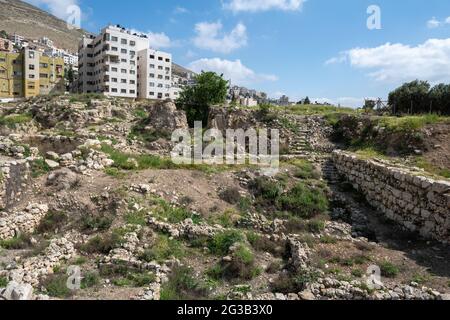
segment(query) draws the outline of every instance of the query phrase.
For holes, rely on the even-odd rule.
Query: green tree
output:
[[[311,102],[308,96],[307,96],[304,101],[304,104],[307,105],[311,104]]]
[[[8,37],[8,35],[6,31],[5,30],[1,30],[0,33],[0,38],[4,38],[7,39]]]
[[[389,95],[389,105],[394,109],[395,113],[419,113],[428,112],[430,104],[429,99],[430,84],[426,81],[415,80],[411,82],[403,84],[402,86],[393,91]]]
[[[438,84],[431,89],[429,94],[430,102],[430,112],[437,113],[449,115],[450,113],[450,85],[442,84]]]
[[[188,121],[190,125],[193,125],[194,121],[202,121],[205,125],[208,119],[210,106],[216,104],[221,104],[225,102],[228,88],[228,82],[223,79],[223,75],[219,75],[214,72],[203,72],[195,77],[196,83],[195,85],[186,87],[180,94],[177,104],[179,107],[186,111]]]

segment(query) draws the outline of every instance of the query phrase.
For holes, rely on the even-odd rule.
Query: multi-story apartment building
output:
[[[171,64],[172,58],[171,54],[151,49],[145,49],[138,52],[138,66],[139,70],[138,83],[138,97],[148,99],[173,99],[171,77],[172,71]]]
[[[83,93],[97,92],[110,96],[133,98],[161,99],[170,98],[171,76],[171,55],[166,53],[150,49],[149,41],[146,35],[139,35],[119,26],[108,26],[97,36],[84,37],[80,43],[79,48],[79,81],[78,92]]]
[[[20,53],[14,53],[0,52],[0,98],[13,99],[15,98],[30,97],[52,93],[59,93],[64,92],[64,62],[62,58],[54,58],[45,56],[40,52],[26,48],[24,48]]]

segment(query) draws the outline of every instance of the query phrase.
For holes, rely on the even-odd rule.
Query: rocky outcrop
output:
[[[241,129],[246,130],[250,128],[256,129],[257,125],[256,117],[256,113],[255,111],[240,109],[229,107],[212,107],[209,112],[208,127],[210,129],[216,129],[220,131],[224,134],[227,129]]]
[[[189,129],[185,112],[181,110],[177,110],[175,103],[169,100],[163,102],[157,103],[149,108],[149,117],[145,121],[145,129],[155,131],[171,132],[177,129]]]
[[[435,239],[444,243],[450,243],[450,181],[441,181],[432,179],[410,169],[397,166],[381,160],[369,160],[361,159],[350,153],[335,150],[333,157],[336,168],[356,189],[363,193],[369,203],[385,214],[387,218],[395,221],[410,231],[419,232],[423,237]]]

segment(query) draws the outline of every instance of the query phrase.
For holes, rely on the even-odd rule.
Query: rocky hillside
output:
[[[84,30],[68,30],[66,22],[38,8],[20,0],[0,0],[0,30],[4,30],[9,34],[17,33],[28,38],[35,39],[45,36],[53,40],[57,47],[66,49],[75,52],[78,50],[78,42],[84,33]]]
[[[139,299],[143,300],[210,299],[306,300],[323,299],[411,299],[432,300],[449,299],[450,251],[447,244],[423,238],[390,221],[337,173],[331,158],[332,143],[327,139],[333,131],[324,117],[226,108],[217,106],[210,114],[209,127],[221,130],[234,127],[279,128],[283,151],[280,173],[273,177],[265,177],[257,166],[183,165],[173,163],[168,155],[173,147],[169,134],[174,130],[187,127],[186,115],[171,102],[151,103],[91,96],[41,97],[2,106],[0,119],[0,299]],[[379,269],[382,283],[374,283],[371,275]],[[363,167],[359,165],[349,173],[361,176],[355,171]],[[69,277],[74,285],[67,287]],[[442,197],[433,196],[440,203]]]

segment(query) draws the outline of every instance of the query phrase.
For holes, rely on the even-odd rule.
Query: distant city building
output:
[[[281,106],[286,106],[290,105],[289,101],[289,97],[288,97],[285,95],[284,95],[279,98],[278,103]]]
[[[16,45],[21,47],[23,42],[24,42],[25,38],[23,36],[16,34],[12,34],[14,35],[10,35],[10,40]]]
[[[0,98],[26,98],[41,95],[46,95],[52,93],[61,93],[65,91],[64,80],[64,62],[62,58],[55,58],[44,56],[41,52],[27,48],[23,48],[20,52],[0,52]]]
[[[136,98],[167,99],[175,97],[171,91],[172,81],[172,58],[170,54],[150,49],[150,45],[147,36],[136,34],[118,25],[105,27],[98,36],[83,37],[79,45],[79,71],[78,92],[83,93],[97,92],[110,96]]]
[[[38,42],[39,43],[46,46],[51,47],[55,46],[54,45],[53,41],[46,37],[43,37],[39,39]]]
[[[230,86],[228,96],[228,101],[232,102],[233,101],[237,102],[244,106],[256,106],[259,104],[263,104],[267,102],[267,94],[263,92],[259,92],[256,90],[238,86]]]

